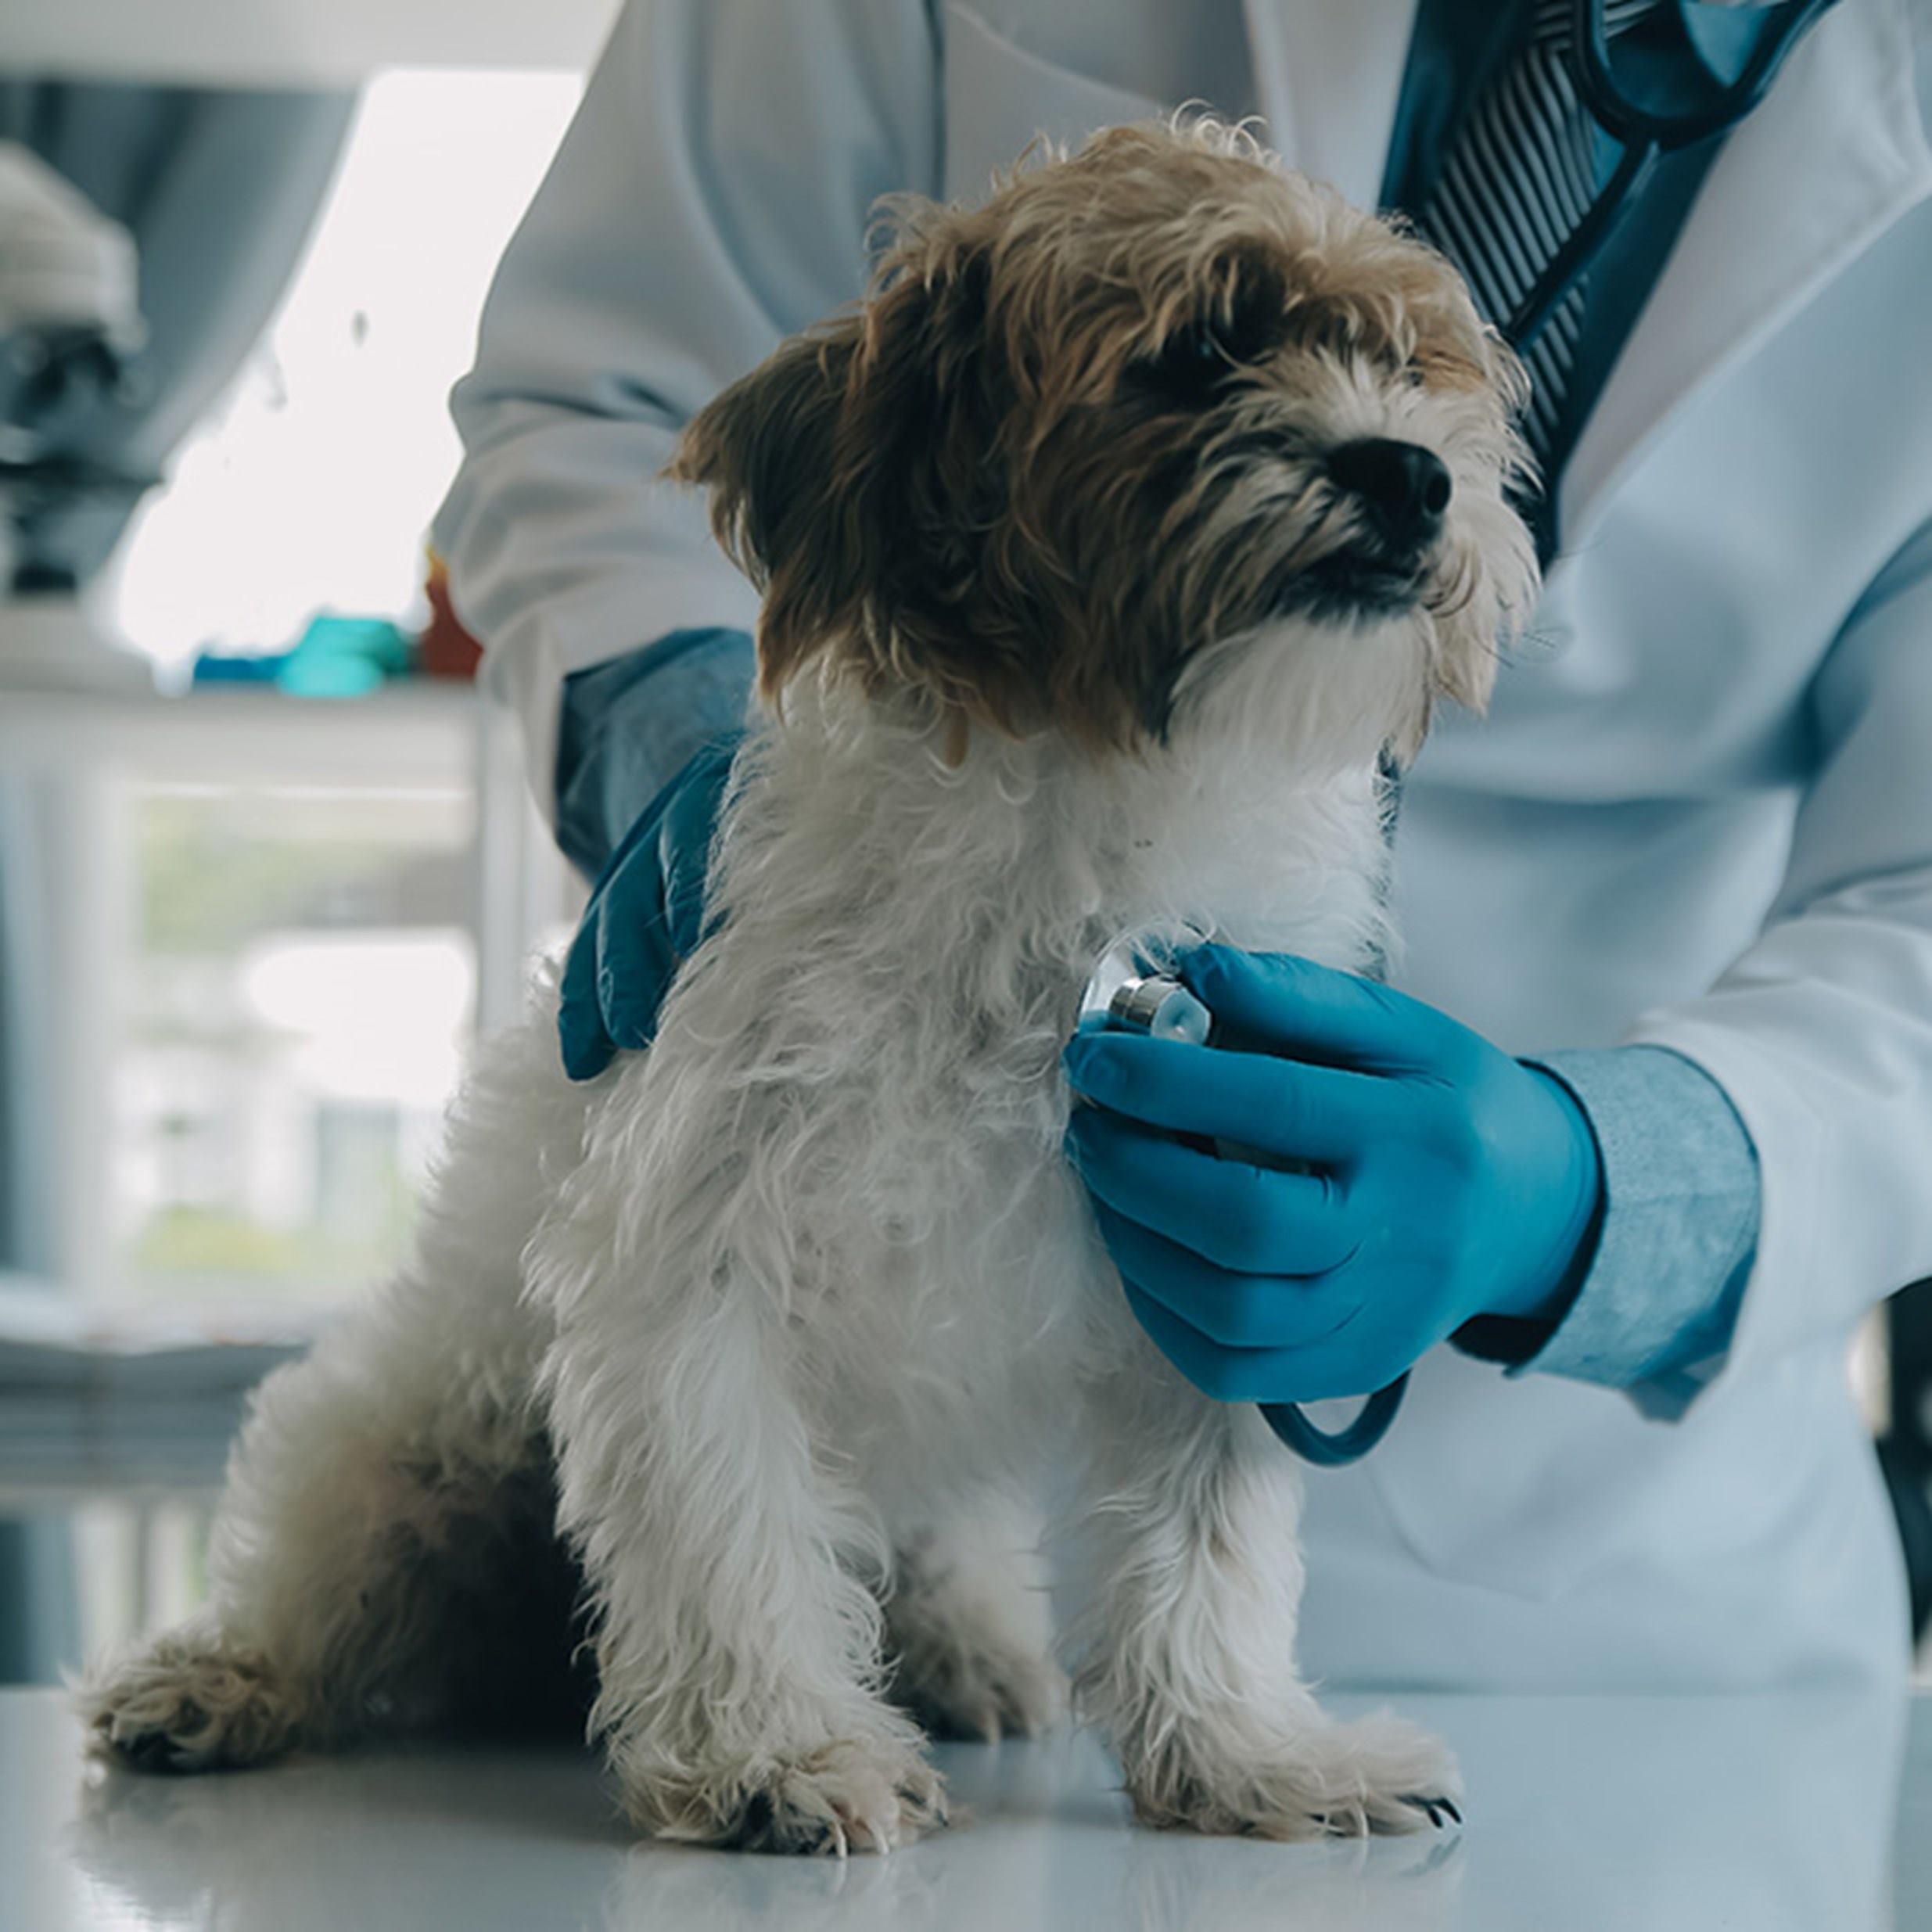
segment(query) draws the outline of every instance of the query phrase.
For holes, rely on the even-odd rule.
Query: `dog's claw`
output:
[[[928,1812],[928,1829],[943,1830],[951,1822],[949,1810],[943,1796],[937,1798],[925,1794],[912,1786],[907,1785],[897,1788],[895,1796],[908,1815],[915,1815],[922,1805]]]
[[[1445,1797],[1420,1794],[1406,1794],[1401,1801],[1423,1812],[1427,1818],[1431,1825],[1438,1830],[1443,1829],[1444,1816],[1460,1826],[1463,1822],[1462,1815],[1454,1802]]]

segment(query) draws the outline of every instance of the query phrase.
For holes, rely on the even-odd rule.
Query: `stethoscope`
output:
[[[1214,1022],[1207,1007],[1177,979],[1154,967],[1128,944],[1104,957],[1089,987],[1085,1008],[1113,1029],[1198,1045],[1210,1043]],[[1408,1378],[1406,1373],[1370,1397],[1356,1417],[1341,1431],[1330,1432],[1316,1427],[1294,1403],[1262,1403],[1256,1405],[1274,1435],[1311,1464],[1331,1467],[1356,1460],[1381,1441],[1399,1407]],[[1263,1158],[1247,1149],[1242,1158]]]
[[[1563,299],[1597,257],[1664,156],[1693,145],[1735,127],[1761,105],[1797,42],[1837,0],[1793,0],[1761,9],[1765,16],[1742,69],[1730,83],[1718,83],[1699,62],[1698,70],[1708,83],[1702,99],[1682,109],[1657,112],[1627,92],[1611,61],[1604,0],[1573,0],[1570,56],[1579,102],[1602,131],[1618,144],[1621,152],[1611,179],[1503,328],[1504,337],[1520,351],[1528,347]]]
[[[1790,0],[1769,9],[1744,64],[1734,81],[1718,84],[1700,61],[1699,71],[1710,81],[1703,99],[1684,109],[1657,112],[1628,93],[1611,64],[1604,0],[1573,0],[1572,75],[1581,105],[1622,152],[1610,180],[1503,330],[1512,346],[1524,350],[1598,256],[1664,155],[1687,148],[1736,126],[1762,102],[1797,42],[1837,0]],[[1273,1433],[1305,1460],[1320,1467],[1340,1467],[1361,1459],[1381,1440],[1400,1408],[1409,1377],[1406,1373],[1370,1396],[1347,1427],[1331,1432],[1316,1426],[1294,1403],[1258,1404]],[[1205,1043],[1212,1017],[1178,982],[1144,962],[1135,962],[1124,979],[1103,989],[1098,1007],[1111,1026]]]

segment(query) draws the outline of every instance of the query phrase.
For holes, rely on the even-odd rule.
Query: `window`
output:
[[[423,785],[360,788],[257,784],[137,784],[125,801],[132,821],[136,920],[122,975],[110,1165],[116,1223],[108,1283],[144,1300],[272,1293],[311,1302],[336,1297],[386,1272],[407,1241],[412,1201],[474,1017],[476,964],[468,860],[475,811],[466,791]]]
[[[415,615],[423,573],[422,534],[459,459],[446,397],[472,360],[478,317],[495,264],[548,165],[581,91],[574,75],[407,70],[379,75],[364,89],[329,199],[280,308],[225,397],[170,461],[168,484],[148,499],[122,548],[106,608],[117,631],[178,673],[203,646],[252,652],[291,644],[319,609],[397,618]]]
[[[339,704],[291,699],[270,691],[197,690],[180,704],[0,691],[0,777],[19,809],[4,820],[10,914],[33,957],[10,977],[31,1060],[35,1266],[110,1332],[235,1334],[303,1323],[318,1305],[366,1291],[406,1243],[415,1194],[463,1047],[519,1009],[528,950],[566,930],[579,897],[531,809],[515,727],[465,687],[422,682]],[[446,395],[469,363],[487,280],[573,109],[580,84],[566,74],[393,71],[368,84],[307,253],[261,342],[139,513],[96,600],[97,614],[183,688],[199,650],[275,651],[324,610],[413,624],[421,613],[424,530],[458,460]],[[42,1482],[27,1429],[0,1466],[0,1501],[59,1510],[77,1533],[50,1546],[45,1570],[76,1557],[80,1629],[60,1637],[61,1654],[181,1614],[199,1595],[203,1517],[232,1410],[210,1404],[211,1440],[170,1413],[165,1459],[125,1419],[86,1409],[88,1453]]]

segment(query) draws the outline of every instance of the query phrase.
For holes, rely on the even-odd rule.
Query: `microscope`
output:
[[[154,689],[148,662],[112,641],[88,616],[77,577],[53,535],[60,522],[90,514],[122,517],[156,478],[124,472],[66,447],[63,430],[80,408],[135,380],[131,365],[145,333],[138,305],[136,253],[131,235],[24,145],[0,141],[0,702],[7,691],[81,690],[142,695]]]

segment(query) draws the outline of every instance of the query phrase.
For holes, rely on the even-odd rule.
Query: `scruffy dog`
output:
[[[192,1770],[564,1691],[569,1593],[534,1553],[567,1549],[581,1575],[598,1731],[635,1823],[659,1835],[798,1851],[892,1848],[944,1816],[916,1719],[982,1736],[1048,1724],[1063,1704],[1029,1505],[1046,1471],[1082,1472],[1058,1515],[1081,1542],[1091,1603],[1071,1635],[1079,1708],[1109,1736],[1144,1819],[1282,1838],[1414,1826],[1456,1783],[1445,1750],[1392,1717],[1336,1725],[1296,1676],[1298,1467],[1253,1409],[1208,1401],[1171,1370],[1133,1323],[1059,1147],[1069,1103],[1058,1061],[1097,957],[1126,934],[1156,943],[1199,932],[1358,968],[1384,943],[1381,756],[1413,753],[1438,696],[1484,701],[1499,637],[1532,605],[1535,569],[1505,491],[1517,466],[1517,372],[1441,258],[1212,124],[1119,129],[1021,169],[975,212],[906,201],[869,301],[784,347],[691,423],[673,474],[709,488],[720,538],[763,588],[760,708],[736,768],[709,874],[716,922],[671,989],[655,1046],[579,1087],[559,1071],[549,979],[523,1026],[481,1050],[454,1110],[413,1259],[380,1298],[264,1385],[235,1454],[212,1542],[210,1604],[194,1621],[96,1673],[83,1696],[99,1738],[137,1763]]]

